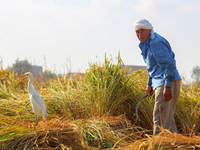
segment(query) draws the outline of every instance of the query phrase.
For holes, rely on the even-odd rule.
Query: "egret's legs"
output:
[[[39,115],[37,113],[36,115],[36,127],[38,125],[39,119]]]

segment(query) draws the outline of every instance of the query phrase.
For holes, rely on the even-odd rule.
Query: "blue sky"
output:
[[[57,72],[66,73],[69,69],[73,72],[83,71],[88,68],[89,63],[99,62],[103,62],[105,54],[109,57],[116,58],[119,51],[125,65],[145,65],[140,53],[138,46],[139,42],[134,31],[134,23],[139,19],[145,18],[151,22],[155,31],[167,39],[171,45],[174,52],[177,63],[177,67],[181,75],[189,79],[191,75],[192,68],[200,64],[200,51],[199,47],[200,39],[200,1],[198,0],[109,0],[0,0],[0,57],[3,62],[3,67],[5,68],[12,65],[18,57],[21,60],[26,59],[33,64],[45,67],[46,63],[46,69],[53,70]]]

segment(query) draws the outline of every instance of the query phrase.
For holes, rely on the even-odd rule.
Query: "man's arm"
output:
[[[176,69],[174,62],[169,53],[169,47],[166,46],[166,43],[162,42],[157,42],[152,45],[152,50],[154,54],[154,56],[159,66],[164,69],[165,73],[164,75],[165,77],[165,82],[163,94],[163,98],[165,101],[169,101],[172,97],[171,90],[172,83],[174,79],[175,75],[175,67]]]

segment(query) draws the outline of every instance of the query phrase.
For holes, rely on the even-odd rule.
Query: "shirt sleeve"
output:
[[[153,54],[158,64],[164,71],[165,84],[164,86],[168,88],[171,88],[172,83],[175,77],[175,67],[176,69],[175,65],[174,60],[170,54],[171,53],[172,55],[173,51],[172,53],[170,46],[168,45],[163,41],[157,41],[159,42],[152,43],[151,47],[152,51]]]

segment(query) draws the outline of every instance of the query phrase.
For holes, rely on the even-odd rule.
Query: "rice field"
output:
[[[4,70],[1,66],[0,76],[0,150],[42,149],[75,150],[105,149],[108,150],[124,150],[146,149],[150,150],[157,149],[198,149],[200,146],[200,123],[199,119],[200,115],[199,104],[200,101],[199,90],[197,86],[187,86],[182,84],[181,89],[181,93],[177,105],[175,116],[179,134],[173,134],[161,127],[162,132],[156,136],[152,137],[152,116],[154,101],[154,97],[148,97],[140,104],[138,112],[141,121],[136,120],[136,106],[139,101],[145,94],[144,93],[147,81],[147,74],[145,70],[136,71],[130,74],[128,70],[119,68],[122,61],[118,57],[118,63],[114,65],[113,60],[108,60],[106,57],[104,62],[91,64],[89,69],[85,71],[85,74],[77,74],[75,78],[69,78],[65,76],[43,81],[38,79],[33,83],[36,90],[42,97],[46,106],[48,118],[45,122],[40,115],[39,125],[35,128],[35,117],[30,102],[27,89],[28,79],[24,78],[20,78],[12,71]]]

